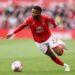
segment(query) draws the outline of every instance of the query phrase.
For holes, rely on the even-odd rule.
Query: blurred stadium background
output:
[[[75,35],[75,0],[0,0],[0,74],[3,75],[75,75],[75,59],[74,61],[75,53]],[[65,73],[62,69],[62,68],[56,65],[49,60],[49,58],[44,55],[36,48],[34,43],[32,39],[33,38],[31,32],[30,33],[30,29],[27,28],[18,33],[13,37],[17,38],[14,40],[9,40],[5,39],[7,34],[11,31],[15,29],[16,27],[22,23],[27,16],[31,15],[31,8],[35,5],[40,5],[43,9],[43,14],[47,14],[53,17],[58,24],[58,28],[56,29],[50,29],[55,37],[59,39],[61,39],[65,41],[68,46],[69,50],[67,51],[65,51],[64,55],[61,57],[64,61],[70,64],[71,68],[71,72]],[[16,74],[11,71],[11,67],[10,67],[12,62],[16,60],[19,60],[23,62],[24,66],[23,72],[21,73],[16,73]],[[18,37],[20,39],[17,39]]]
[[[58,39],[58,37],[59,35],[59,38],[68,39],[73,39],[71,38],[75,39],[75,33],[74,35],[75,31],[74,32],[75,28],[75,0],[0,0],[0,37],[5,37],[6,35],[4,34],[7,34],[7,30],[12,30],[16,28],[16,27],[22,23],[27,16],[31,15],[31,11],[30,13],[32,6],[36,5],[40,5],[43,9],[43,14],[47,14],[53,17],[54,19],[55,17],[55,19],[58,24],[58,30],[52,31],[55,35]],[[18,34],[16,37],[26,38],[27,36],[27,38],[30,37],[28,38],[32,37],[30,32],[27,30],[27,34],[26,32],[23,34]],[[59,33],[59,30],[63,30],[61,31]],[[64,36],[61,35],[62,32]],[[26,37],[24,36],[22,35],[26,35]]]

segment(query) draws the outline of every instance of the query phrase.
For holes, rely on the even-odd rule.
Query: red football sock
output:
[[[54,62],[62,66],[64,65],[64,62],[59,59],[58,57],[53,57],[55,58],[51,58]]]
[[[60,65],[63,66],[64,64],[65,63],[61,60],[56,56],[55,56],[53,52],[48,48],[48,49],[45,54],[49,56],[55,63]]]

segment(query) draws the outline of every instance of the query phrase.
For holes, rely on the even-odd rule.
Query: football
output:
[[[22,63],[20,61],[17,61],[13,62],[11,67],[12,69],[12,71],[17,72],[21,72],[23,67]]]

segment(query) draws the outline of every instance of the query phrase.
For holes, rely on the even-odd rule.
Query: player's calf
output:
[[[64,62],[57,57],[51,50],[49,47],[48,48],[45,54],[49,56],[56,64],[63,66],[64,64]]]
[[[55,56],[49,47],[48,45],[48,48],[46,52],[44,53],[47,55],[52,58],[55,58]]]

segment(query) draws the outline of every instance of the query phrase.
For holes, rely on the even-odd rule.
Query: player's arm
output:
[[[22,24],[14,30],[13,34],[14,34],[20,31],[29,25],[22,23],[24,24]]]
[[[56,28],[57,27],[57,23],[55,21],[52,17],[48,17],[49,21],[53,26],[53,28]]]
[[[7,35],[7,40],[9,38],[16,33],[20,31],[29,25],[25,22],[24,23],[18,26],[13,32],[13,33]]]

